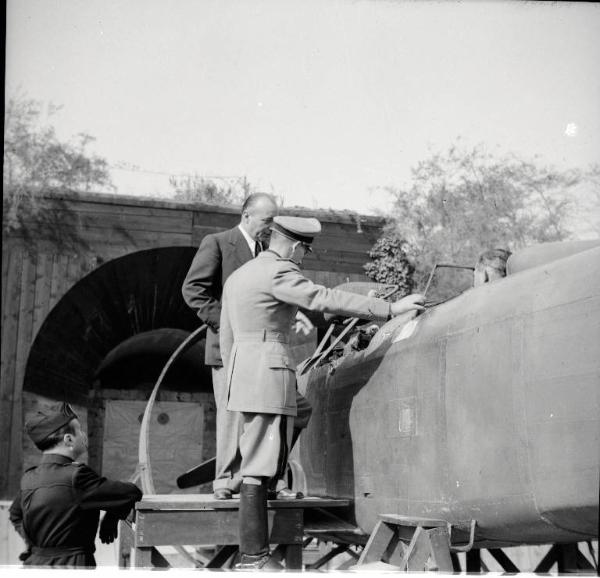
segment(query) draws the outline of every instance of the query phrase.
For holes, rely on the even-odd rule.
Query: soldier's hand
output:
[[[425,299],[424,295],[418,294],[411,294],[391,304],[391,315],[396,316],[407,312],[413,310],[421,311],[425,309],[424,305]]]
[[[23,562],[25,561],[31,556],[32,552],[30,547],[28,547],[25,551],[19,554],[19,560]]]
[[[118,518],[106,513],[100,525],[99,534],[100,539],[102,543],[107,544],[114,542],[118,535]]]

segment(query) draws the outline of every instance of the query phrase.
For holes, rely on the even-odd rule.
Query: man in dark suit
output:
[[[103,543],[112,543],[117,536],[117,521],[126,517],[136,501],[141,499],[142,493],[137,486],[128,482],[113,481],[101,476],[85,465],[74,460],[87,451],[87,438],[76,415],[67,403],[58,408],[40,413],[25,424],[27,432],[35,444],[44,453],[38,467],[28,469],[23,475],[19,494],[12,504],[9,513],[11,521],[28,546],[28,551],[21,556],[26,566],[55,566],[75,568],[95,567],[94,545],[101,509],[106,513],[100,525],[100,538]]]
[[[227,499],[239,491],[241,480],[239,475],[240,457],[238,447],[238,429],[240,425],[239,415],[227,411],[227,391],[219,344],[219,331],[222,292],[225,281],[234,271],[260,253],[267,245],[274,216],[277,214],[277,204],[272,196],[264,193],[256,193],[249,196],[243,204],[240,224],[231,229],[204,237],[194,258],[182,287],[183,298],[208,327],[206,342],[205,363],[212,368],[213,387],[217,412],[216,436],[217,440],[216,459],[216,476],[213,484],[214,498]],[[312,409],[303,396],[298,396],[298,416],[294,423],[296,439],[300,430],[307,425]],[[297,494],[288,489],[283,481],[277,480],[276,497],[280,499],[297,498]]]

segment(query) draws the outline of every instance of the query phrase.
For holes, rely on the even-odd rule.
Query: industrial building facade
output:
[[[101,194],[65,194],[42,198],[40,211],[22,219],[20,228],[4,230],[2,269],[2,334],[0,402],[0,499],[9,500],[17,490],[22,469],[35,464],[40,454],[23,433],[24,421],[43,406],[66,400],[74,406],[89,433],[89,465],[111,477],[128,478],[135,468],[140,418],[153,384],[171,353],[200,323],[181,298],[181,284],[201,239],[207,234],[235,226],[239,221],[239,207],[222,207]],[[150,443],[155,479],[160,492],[171,492],[176,474],[215,454],[215,410],[211,384],[201,341],[183,355],[166,378],[153,414]],[[368,261],[368,252],[381,233],[383,219],[340,212],[283,209],[284,214],[319,217],[324,231],[315,244],[315,253],[305,260],[305,272],[313,281],[332,287],[344,282],[365,280],[363,265]],[[313,344],[298,342],[298,355],[309,351]]]

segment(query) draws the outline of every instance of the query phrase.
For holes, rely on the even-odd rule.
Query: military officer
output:
[[[219,345],[219,330],[222,287],[232,272],[261,252],[268,242],[270,227],[278,209],[274,197],[265,193],[254,193],[247,198],[242,206],[240,223],[231,229],[217,233],[207,235],[203,238],[182,286],[182,294],[185,301],[196,313],[201,320],[209,326],[206,339],[205,362],[212,370],[212,378],[216,407],[216,469],[213,490],[215,499],[230,499],[233,493],[239,492],[241,481],[239,474],[240,459],[238,447],[238,415],[226,410],[227,392]],[[298,413],[295,420],[294,439],[298,437],[301,431],[308,423],[312,410],[305,398],[298,394]],[[299,496],[288,488],[280,475],[274,482],[274,497],[281,499],[292,499]]]
[[[395,303],[330,289],[315,284],[301,274],[299,267],[314,238],[322,230],[319,221],[313,218],[279,216],[274,218],[270,248],[234,272],[224,286],[220,330],[221,351],[227,372],[228,410],[240,412],[242,424],[239,446],[242,458],[241,466],[240,519],[239,535],[241,559],[237,569],[259,569],[273,564],[269,559],[266,496],[266,481],[276,473],[279,464],[285,461],[296,409],[296,379],[288,344],[288,337],[294,316],[299,307],[309,310],[359,317],[372,320],[387,320],[396,315],[412,310],[422,310],[424,298],[420,295],[410,295]]]
[[[21,481],[21,489],[10,508],[10,520],[28,545],[30,553],[23,562],[28,566],[95,567],[94,544],[101,509],[106,512],[101,524],[99,535],[103,543],[112,543],[117,536],[118,520],[126,517],[136,501],[141,499],[142,493],[137,486],[131,483],[110,480],[100,476],[86,465],[74,461],[87,451],[87,438],[75,413],[67,403],[59,407],[39,414],[25,424],[26,430],[34,443],[43,453],[40,464],[25,471]]]

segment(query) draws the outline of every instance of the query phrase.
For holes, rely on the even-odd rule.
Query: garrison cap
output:
[[[321,232],[321,223],[315,218],[309,218],[289,216],[275,216],[272,224],[271,229],[276,231],[292,240],[302,242],[309,251],[310,246],[315,236]]]
[[[39,412],[25,424],[25,428],[32,441],[36,444],[42,442],[51,435],[74,419],[78,419],[78,417],[69,404],[63,402],[61,405],[43,412]]]

